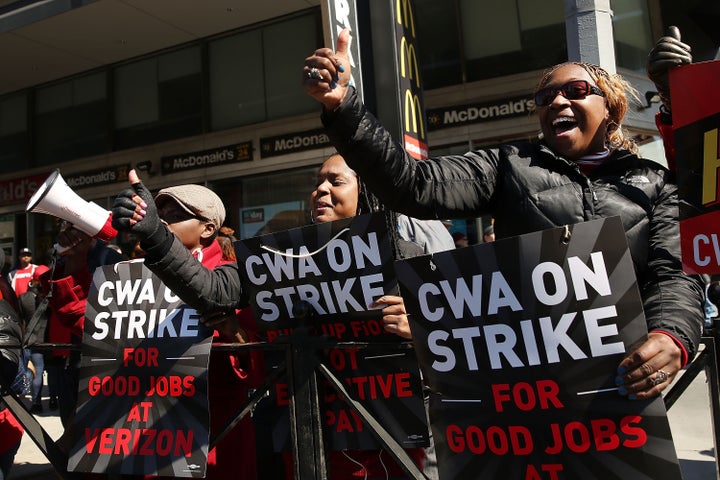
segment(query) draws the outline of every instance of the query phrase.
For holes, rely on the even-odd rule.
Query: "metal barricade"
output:
[[[718,373],[718,369],[720,365],[720,352],[718,348],[720,331],[720,321],[716,320],[712,328],[707,328],[702,337],[700,343],[701,349],[694,359],[687,365],[683,374],[674,382],[672,386],[664,395],[665,408],[669,411],[678,399],[687,389],[700,372],[705,371],[708,384],[708,390],[713,436],[716,478],[720,479],[720,458],[718,450],[720,443],[720,383]]]
[[[403,449],[382,426],[347,390],[335,375],[321,360],[319,352],[325,349],[390,348],[412,348],[410,343],[392,344],[373,344],[358,342],[339,342],[312,335],[307,327],[301,327],[294,330],[293,335],[272,343],[261,342],[246,344],[213,344],[213,350],[232,352],[255,349],[286,349],[286,361],[277,368],[274,373],[239,406],[233,418],[223,431],[214,433],[210,441],[210,448],[217,444],[238,422],[243,419],[278,381],[287,376],[290,392],[290,415],[291,437],[295,477],[299,480],[327,480],[327,476],[318,390],[318,374],[322,375],[337,391],[362,419],[378,441],[394,458],[407,475],[418,480],[427,478],[414,463]],[[718,374],[720,359],[718,340],[720,333],[720,321],[715,326],[707,330],[701,339],[699,352],[664,396],[665,407],[669,411],[701,371],[706,373],[708,384],[708,391],[713,434],[716,475],[720,478],[718,448],[720,444],[720,382]],[[70,480],[78,479],[79,475],[65,471],[68,457],[15,395],[6,392],[1,397],[23,426],[29,436],[51,464],[60,478]],[[80,346],[69,344],[37,344],[32,347],[39,350],[79,350]]]
[[[238,408],[233,418],[221,432],[215,432],[210,440],[210,449],[214,446],[253,409],[275,383],[285,377],[289,385],[290,397],[290,416],[291,438],[295,477],[299,480],[327,480],[327,476],[318,390],[318,374],[323,375],[367,426],[376,439],[388,452],[411,479],[423,480],[427,478],[399,444],[387,431],[364,407],[359,401],[355,400],[340,381],[322,361],[318,352],[329,348],[338,349],[376,348],[393,349],[408,349],[413,347],[409,343],[389,344],[373,344],[361,342],[339,342],[312,335],[307,327],[295,328],[292,336],[281,337],[273,343],[261,342],[245,344],[213,344],[213,350],[232,352],[255,349],[272,350],[285,349],[287,359],[266,380],[264,384],[253,392]],[[66,471],[68,454],[61,449],[24,405],[12,393],[4,393],[3,398],[29,436],[48,460],[60,478],[70,480],[78,479],[81,475]],[[56,350],[79,350],[81,346],[72,344],[35,344],[32,349],[49,351]]]

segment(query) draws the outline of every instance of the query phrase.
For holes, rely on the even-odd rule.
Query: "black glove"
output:
[[[652,80],[655,85],[663,105],[668,112],[671,112],[671,107],[669,83],[669,69],[676,66],[692,63],[691,47],[680,41],[681,37],[678,27],[673,26],[669,26],[666,31],[666,35],[660,38],[648,56],[647,71],[648,77]]]
[[[170,233],[163,224],[158,215],[156,206],[150,191],[139,181],[132,185],[132,189],[125,189],[117,196],[112,209],[112,225],[116,230],[131,232],[138,237],[147,249],[163,242]],[[135,212],[141,208],[133,199],[135,195],[139,196],[146,205],[144,209],[146,213],[142,219],[138,221]]]

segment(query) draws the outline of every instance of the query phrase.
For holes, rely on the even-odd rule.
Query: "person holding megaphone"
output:
[[[92,202],[87,202],[77,195],[64,181],[57,169],[46,180],[29,200],[26,211],[51,215],[60,220],[60,228],[54,248],[55,256],[55,268],[40,276],[41,286],[44,294],[52,291],[49,302],[48,341],[52,343],[79,343],[82,337],[85,308],[93,274],[97,267],[116,263],[125,260],[124,256],[107,247],[106,241],[110,240],[118,233],[111,225],[110,212]],[[80,352],[53,351],[53,355],[64,358],[63,377],[59,383],[58,404],[61,421],[67,432],[76,408]]]
[[[63,253],[56,255],[56,264],[54,269],[47,272],[40,277],[43,294],[52,291],[48,305],[50,313],[48,320],[48,341],[52,343],[81,343],[83,329],[85,309],[94,271],[97,267],[116,263],[125,260],[125,257],[107,246],[105,242],[91,236],[76,228],[69,222],[63,221],[55,243]],[[58,403],[60,418],[67,432],[75,412],[78,387],[78,373],[80,358],[80,351],[58,352],[65,358],[63,375],[59,382]]]

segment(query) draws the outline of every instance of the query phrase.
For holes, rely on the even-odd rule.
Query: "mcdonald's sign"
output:
[[[402,78],[407,78],[411,80],[415,80],[416,87],[420,88],[420,83],[421,81],[418,62],[417,60],[416,51],[413,43],[407,41],[406,37],[404,35],[400,42],[400,66],[401,70],[400,73]]]
[[[414,11],[411,0],[396,0],[396,12],[395,14],[397,23],[407,29],[409,28],[413,39],[415,38]]]
[[[405,149],[413,158],[424,159],[428,158],[427,134],[420,68],[415,42],[414,16],[412,0],[396,0],[395,17],[395,30],[397,50],[398,78],[398,89],[400,95],[403,136]]]
[[[421,110],[420,98],[409,90],[404,91],[404,108],[405,132],[416,134],[420,137],[425,137],[424,116]]]
[[[720,145],[718,135],[718,129],[716,128],[703,133],[703,177],[702,202],[703,206],[711,206],[717,204],[719,199],[720,171]]]
[[[404,108],[403,112],[404,124],[404,146],[406,151],[415,158],[420,159],[424,159],[428,158],[428,148],[427,143],[424,139],[426,138],[424,121],[424,114],[421,103],[420,98],[409,90],[405,90],[404,95]]]

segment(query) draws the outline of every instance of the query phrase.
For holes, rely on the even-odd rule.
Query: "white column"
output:
[[[596,64],[611,73],[616,73],[616,67],[613,38],[612,21],[612,11],[610,5],[610,0],[564,0],[566,31],[567,39],[568,57],[569,61],[579,61]]]

